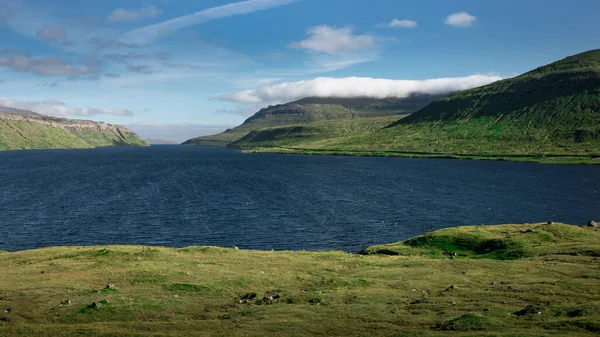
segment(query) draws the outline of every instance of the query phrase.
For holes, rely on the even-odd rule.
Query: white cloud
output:
[[[502,79],[496,75],[482,75],[478,74],[465,77],[431,79],[425,80],[403,80],[379,79],[364,77],[333,78],[323,77],[305,81],[281,83],[276,85],[263,87],[256,89],[221,95],[218,99],[237,103],[254,104],[275,104],[288,102],[307,97],[338,97],[347,98],[356,97],[387,98],[392,97],[403,98],[415,93],[439,94],[465,90],[484,85]]]
[[[134,112],[124,109],[116,109],[94,108],[90,107],[84,108],[75,108],[67,106],[65,103],[55,99],[49,99],[41,101],[21,101],[4,98],[0,98],[0,106],[2,106],[14,108],[28,110],[44,115],[60,117],[69,116],[87,116],[85,117],[100,115],[127,116],[132,116]]]
[[[119,8],[114,11],[108,16],[107,21],[111,22],[130,21],[138,21],[145,18],[149,18],[158,16],[162,14],[164,11],[152,5],[148,5],[148,6],[137,9],[131,9]]]
[[[444,23],[447,25],[458,27],[470,27],[476,22],[477,18],[467,12],[463,11],[464,12],[455,13],[450,15],[445,19]]]
[[[184,28],[208,22],[217,19],[234,16],[247,14],[291,4],[300,0],[250,0],[239,2],[211,8],[156,24],[131,31],[123,36],[123,40],[130,43],[143,44],[149,43],[156,39],[163,37],[176,31]]]
[[[376,48],[375,37],[367,34],[363,35],[353,35],[353,31],[351,27],[346,27],[337,29],[326,25],[321,25],[308,29],[306,34],[310,36],[306,39],[289,45],[294,48],[303,49],[331,54],[346,53],[372,49]]]
[[[415,21],[411,20],[402,20],[394,19],[389,23],[385,23],[380,25],[379,27],[392,28],[417,28],[419,24]]]

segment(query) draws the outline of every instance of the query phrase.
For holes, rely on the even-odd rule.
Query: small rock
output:
[[[592,220],[593,221],[589,221],[587,225],[589,227],[591,227],[598,228],[599,226],[597,222]]]
[[[533,229],[527,229],[520,232],[523,233],[531,233],[536,231]]]
[[[4,313],[10,313],[12,310],[12,308],[8,307],[10,308],[6,308],[4,311]]]
[[[104,288],[107,289],[116,289],[114,285],[110,283]]]
[[[72,304],[71,300],[67,300],[62,302],[61,301],[60,306],[70,306]]]
[[[507,304],[507,302],[506,301],[502,301],[501,304]]]
[[[255,293],[246,293],[246,294],[240,297],[239,299],[242,300],[252,300],[256,298],[257,296],[257,294]]]
[[[452,300],[451,305],[456,305],[456,303],[457,302],[453,301]]]
[[[500,285],[500,283],[498,282],[492,281],[494,282],[490,282],[489,285]]]
[[[446,289],[451,290],[457,289],[458,288],[454,285],[451,285]]]
[[[87,307],[89,308],[94,308],[96,309],[101,307],[100,303],[96,302],[94,302]]]
[[[263,302],[272,303],[278,302],[279,298],[280,300],[280,295],[277,294],[273,295],[268,295],[268,294],[263,297]]]
[[[233,246],[233,249],[237,250],[241,249],[239,247],[235,246]]]
[[[514,312],[515,315],[522,316],[528,314],[536,313],[539,311],[532,305],[528,305],[516,312]]]
[[[173,297],[178,298],[180,296],[178,295],[173,295]]]

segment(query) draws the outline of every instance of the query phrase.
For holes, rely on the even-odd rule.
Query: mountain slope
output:
[[[125,127],[98,122],[49,117],[25,110],[0,107],[0,150],[56,148],[87,148],[109,146],[136,146],[147,145],[147,143],[130,130]]]
[[[252,131],[256,131],[266,128],[295,125],[334,120],[371,117],[377,117],[411,113],[446,95],[427,95],[421,94],[402,99],[393,98],[385,99],[357,98],[306,98],[293,102],[264,108],[249,118],[241,125],[237,127],[216,135],[204,136],[188,140],[182,145],[219,145],[223,146],[241,139]]]
[[[592,50],[536,69],[517,77],[500,81],[481,87],[461,92],[439,100],[411,115],[392,124],[386,128],[369,134],[302,144],[306,148],[372,151],[413,151],[484,155],[497,154],[521,154],[525,155],[546,154],[600,154],[600,50]]]
[[[238,147],[253,147],[257,146],[272,147],[284,147],[301,145],[307,142],[311,142],[350,136],[375,131],[385,127],[399,118],[399,114],[389,116],[347,118],[317,122],[261,129],[262,130],[252,131],[245,136],[228,145]]]

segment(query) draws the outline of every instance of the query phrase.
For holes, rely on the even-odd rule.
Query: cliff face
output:
[[[13,109],[0,107],[0,150],[21,149],[66,148],[88,148],[108,146],[143,146],[149,145],[132,131],[122,126],[85,120],[76,120],[44,116],[30,111]]]

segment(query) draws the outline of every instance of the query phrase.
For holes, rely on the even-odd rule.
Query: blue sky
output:
[[[71,0],[0,0],[0,104],[29,109],[55,116],[90,119],[128,125],[143,136],[165,138],[181,141],[193,136],[218,132],[227,127],[239,124],[255,111],[270,104],[282,103],[309,95],[400,97],[414,91],[435,92],[468,88],[518,74],[569,55],[599,47],[600,2],[596,0],[442,0],[254,0],[237,2],[233,0],[180,1],[176,0],[79,1]]]

